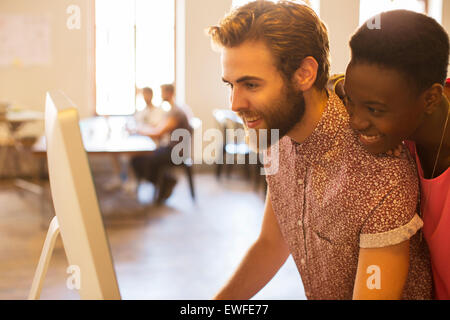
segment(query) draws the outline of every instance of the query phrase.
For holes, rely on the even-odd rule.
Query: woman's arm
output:
[[[409,266],[409,239],[398,244],[386,247],[378,248],[361,248],[359,252],[359,258],[357,271],[353,294],[353,300],[397,300],[401,299],[403,288],[407,278]]]

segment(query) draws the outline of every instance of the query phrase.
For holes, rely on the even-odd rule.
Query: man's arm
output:
[[[262,289],[272,278],[286,261],[290,253],[286,243],[283,238],[274,213],[270,199],[270,191],[268,190],[267,194],[263,221],[260,234],[258,238],[248,251],[237,269],[227,283],[216,295],[213,299],[220,300],[244,300],[249,299]]]
[[[171,116],[166,119],[163,123],[156,127],[147,127],[139,128],[138,131],[139,134],[149,136],[150,138],[158,140],[159,139],[166,133],[170,133],[177,128],[178,124],[178,119],[177,121],[176,117]]]
[[[409,239],[399,244],[381,248],[361,248],[359,252],[359,258],[357,271],[353,294],[353,299],[358,300],[396,300],[401,299],[403,288],[408,274],[409,262]]]

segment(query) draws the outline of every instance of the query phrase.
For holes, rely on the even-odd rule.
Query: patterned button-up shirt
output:
[[[299,270],[308,299],[352,299],[360,248],[375,248],[398,244],[410,238],[410,267],[403,293],[403,299],[432,299],[432,282],[428,250],[418,231],[422,226],[422,221],[417,214],[418,184],[414,163],[410,157],[400,159],[386,155],[374,156],[367,152],[360,143],[356,134],[350,127],[347,113],[340,99],[332,93],[319,123],[311,135],[302,143],[297,143],[287,136],[271,147],[268,159],[273,162],[276,155],[278,160],[277,172],[267,176],[272,205],[281,231]]]

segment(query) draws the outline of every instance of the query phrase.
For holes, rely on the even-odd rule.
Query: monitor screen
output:
[[[89,165],[87,155],[83,145],[79,124],[79,118],[77,110],[73,103],[62,91],[47,92],[46,100],[45,125],[49,177],[52,197],[63,243],[70,267],[77,270],[80,282],[77,288],[82,299],[121,299],[110,250]]]

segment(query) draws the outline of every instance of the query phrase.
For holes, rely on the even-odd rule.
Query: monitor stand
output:
[[[56,215],[51,221],[44,244],[39,261],[38,265],[36,269],[30,292],[28,299],[33,300],[39,299],[47,271],[55,245],[57,238],[60,233],[60,229],[58,221]]]

